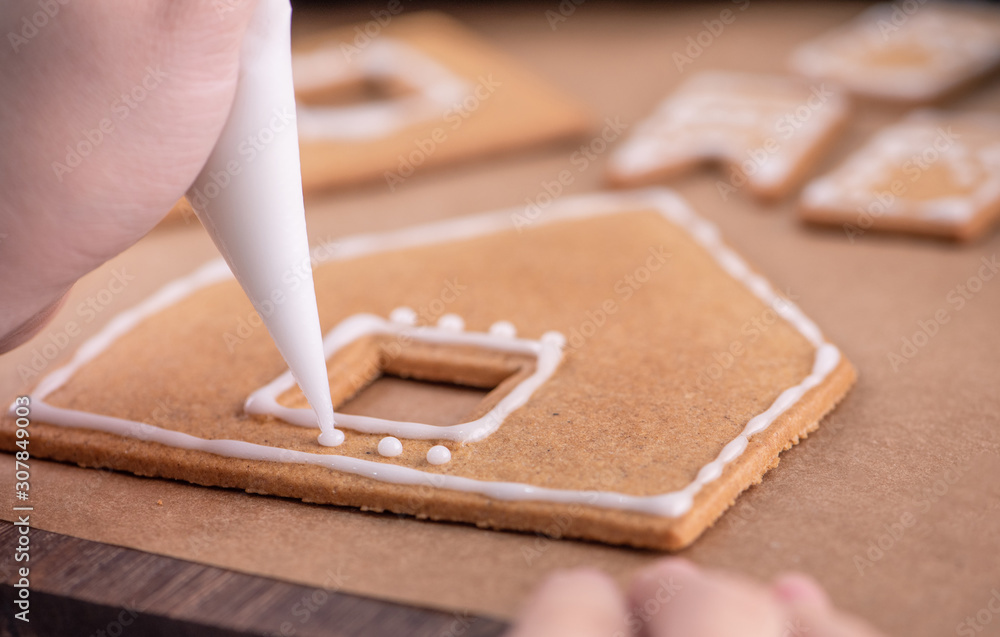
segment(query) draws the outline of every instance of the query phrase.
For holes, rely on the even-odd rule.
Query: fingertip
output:
[[[702,570],[694,563],[687,559],[678,557],[668,557],[657,561],[637,572],[628,588],[628,600],[633,607],[641,606],[650,598],[664,595],[664,588],[672,593],[682,588],[689,583],[704,576]]]
[[[826,610],[832,607],[828,596],[825,591],[816,580],[809,576],[801,573],[787,573],[776,578],[771,587],[772,592],[778,600],[788,604],[799,606],[807,606],[818,609]]]
[[[516,625],[508,637],[606,636],[621,628],[626,618],[626,605],[622,591],[610,576],[599,570],[587,567],[552,572],[536,590],[523,609]]]
[[[588,567],[575,568],[558,570],[549,575],[538,588],[539,594],[556,595],[564,595],[598,593],[605,594],[615,593],[620,594],[618,586],[610,576],[596,568]]]
[[[635,582],[642,583],[661,578],[666,575],[671,575],[681,577],[693,577],[698,576],[701,572],[698,566],[689,560],[684,558],[676,557],[668,557],[656,561],[637,572],[634,578]]]

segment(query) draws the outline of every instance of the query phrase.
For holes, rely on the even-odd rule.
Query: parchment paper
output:
[[[850,242],[842,231],[805,228],[792,216],[793,201],[761,207],[740,191],[723,202],[714,185],[719,173],[707,172],[673,183],[702,214],[718,223],[728,241],[801,306],[860,370],[859,383],[819,431],[793,450],[684,555],[702,564],[721,566],[764,578],[791,569],[809,572],[827,586],[836,603],[894,634],[947,635],[985,606],[1000,581],[1000,362],[1000,280],[987,265],[1000,257],[1000,233],[968,246],[868,233]],[[35,461],[32,473],[33,523],[40,528],[242,571],[410,603],[509,618],[535,584],[554,569],[585,564],[607,569],[622,580],[656,554],[372,514]],[[590,103],[597,114],[632,125],[681,80],[698,70],[723,69],[783,72],[787,53],[798,42],[858,12],[859,4],[739,4],[614,8],[586,2],[565,16],[554,3],[504,10],[502,17],[470,8],[456,14],[556,85]],[[307,201],[312,242],[535,201],[564,169],[573,176],[565,194],[600,189],[603,154],[584,167],[571,161],[574,145],[537,150],[442,171],[417,172],[392,194],[381,183]],[[160,229],[80,283],[60,315],[33,342],[0,359],[0,398],[5,404],[38,381],[20,376],[18,366],[36,364],[49,372],[116,312],[129,307],[166,282],[216,255],[200,226]],[[861,103],[849,129],[822,164],[830,167],[880,125],[899,117],[900,108]],[[1000,87],[995,78],[979,90],[948,103],[953,108],[995,110],[1000,103]],[[295,19],[299,32],[366,17],[360,8],[351,16],[301,11]],[[701,50],[686,47],[725,8],[736,17]],[[135,277],[117,294],[102,293],[115,271]],[[0,474],[7,485],[13,474],[13,458],[0,454]],[[12,489],[4,488],[2,516],[11,520]],[[673,53],[692,58],[679,73]],[[981,634],[998,634],[999,617]],[[88,297],[94,297],[98,312],[85,311]]]

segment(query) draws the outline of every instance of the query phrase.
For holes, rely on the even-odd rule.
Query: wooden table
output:
[[[16,566],[12,559],[17,541],[17,530],[10,522],[0,522],[0,581],[0,608],[0,635],[15,637],[50,635],[103,635],[154,635],[216,637],[236,635],[331,636],[345,637],[387,635],[488,637],[501,634],[507,626],[498,621],[395,604],[258,577],[35,529],[31,530],[31,623],[14,620],[8,613],[15,594]]]

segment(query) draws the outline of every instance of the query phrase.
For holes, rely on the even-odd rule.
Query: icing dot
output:
[[[377,449],[379,454],[386,457],[395,457],[400,455],[403,451],[402,443],[396,438],[391,436],[387,436],[379,441]]]
[[[447,447],[440,445],[435,445],[429,449],[426,456],[429,463],[433,465],[440,465],[448,463],[451,459],[451,452]]]
[[[491,335],[507,338],[512,338],[516,336],[516,327],[511,323],[507,321],[497,321],[488,329]]]
[[[408,307],[403,306],[392,310],[389,317],[392,322],[407,325],[414,325],[416,322],[417,316],[415,311]]]
[[[556,331],[551,331],[543,334],[541,338],[541,341],[546,344],[553,345],[560,348],[564,347],[566,343],[566,339],[564,335]]]
[[[455,314],[446,314],[440,317],[437,324],[439,328],[451,331],[462,331],[465,326],[464,320],[459,316]]]
[[[318,441],[320,445],[330,447],[336,447],[343,443],[345,439],[345,435],[342,431],[335,429],[331,429],[333,430],[321,432],[318,437]]]

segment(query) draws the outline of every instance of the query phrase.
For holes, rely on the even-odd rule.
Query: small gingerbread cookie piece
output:
[[[985,5],[964,3],[897,4],[877,4],[849,23],[799,47],[792,55],[791,63],[794,69],[807,76],[838,82],[853,93],[881,99],[921,103],[936,100],[968,84],[1000,64],[1000,11]]]
[[[846,118],[848,106],[841,93],[824,84],[811,86],[799,80],[785,77],[726,72],[706,72],[693,77],[659,105],[654,113],[637,127],[636,132],[615,151],[609,162],[608,177],[612,184],[626,186],[653,183],[675,176],[707,161],[726,163],[726,179],[716,182],[721,194],[725,197],[745,185],[758,197],[776,198],[784,196],[801,180],[809,166],[819,157]]]
[[[303,185],[306,192],[346,186],[381,179],[392,190],[415,173],[437,166],[568,138],[585,133],[592,121],[584,107],[497,50],[451,18],[433,11],[397,16],[373,38],[365,34],[362,26],[337,29],[296,41],[292,50]],[[249,148],[248,153],[267,143],[263,138]]]
[[[926,234],[963,240],[975,238],[984,233],[1000,214],[1000,117],[990,114],[958,114],[924,110],[912,114],[896,124],[882,130],[831,173],[812,182],[804,190],[800,204],[800,216],[811,222],[840,225],[852,239],[870,229]]]

